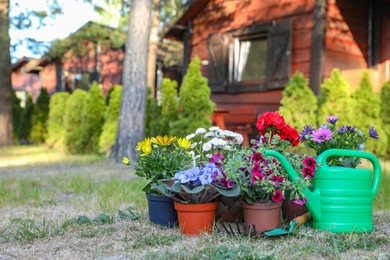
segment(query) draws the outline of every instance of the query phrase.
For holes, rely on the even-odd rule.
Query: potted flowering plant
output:
[[[365,148],[365,142],[368,141],[369,137],[379,141],[379,137],[374,127],[372,125],[369,130],[368,136],[358,129],[356,127],[343,125],[339,127],[336,126],[338,120],[338,116],[330,116],[326,118],[327,124],[321,124],[319,128],[315,129],[310,125],[304,127],[300,134],[300,139],[306,146],[315,150],[317,155],[319,155],[325,151],[331,149],[337,149],[358,150],[363,151]],[[333,156],[328,158],[327,162],[329,166],[340,166],[354,168],[360,163],[360,158],[353,157]]]
[[[125,164],[134,166],[135,170],[135,174],[148,180],[147,184],[143,189],[146,195],[148,201],[149,215],[150,220],[154,223],[169,227],[173,227],[177,222],[177,215],[173,205],[173,200],[169,197],[164,196],[151,189],[151,185],[162,179],[172,178],[176,172],[189,167],[192,165],[192,159],[189,153],[189,149],[191,146],[191,141],[184,138],[179,138],[172,136],[155,136],[157,137],[146,138],[137,144],[136,150],[140,151],[137,159],[137,163],[132,164],[128,158],[123,157],[122,162]]]
[[[245,224],[256,224],[256,231],[260,232],[275,228],[279,225],[280,219],[280,210],[285,193],[289,186],[290,182],[284,169],[277,160],[262,155],[263,150],[274,150],[285,154],[288,147],[296,146],[299,142],[299,136],[297,130],[285,123],[284,118],[276,112],[268,112],[261,115],[258,119],[256,126],[260,135],[259,139],[251,141],[252,147],[242,147],[239,153],[229,155],[227,164],[224,165],[226,171],[229,179],[237,183],[241,189],[241,199],[243,210]],[[258,213],[262,216],[257,215]]]
[[[217,205],[216,198],[220,196],[235,197],[240,194],[239,186],[232,181],[228,179],[223,169],[223,165],[226,155],[237,150],[243,140],[242,135],[226,130],[222,130],[217,127],[211,127],[208,132],[203,128],[199,128],[196,132],[187,136],[186,139],[192,142],[191,154],[193,161],[191,166],[186,169],[177,172],[172,178],[158,181],[157,183],[152,184],[152,189],[172,198],[175,202],[175,207],[178,212],[179,224],[183,234],[196,235],[204,231],[211,232],[211,229]],[[193,212],[197,212],[194,219]]]

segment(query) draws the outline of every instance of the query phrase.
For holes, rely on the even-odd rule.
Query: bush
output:
[[[350,94],[350,86],[345,80],[341,78],[340,73],[338,69],[333,69],[330,78],[326,79],[321,86],[320,92],[318,96],[318,108],[317,123],[325,122],[327,117],[331,115],[339,116],[339,124],[349,125],[353,125],[352,115],[353,103]]]
[[[387,155],[389,155],[390,153],[390,105],[389,107],[390,101],[390,82],[386,82],[382,87],[380,92],[381,106],[381,121],[382,119],[384,129],[387,136],[388,142],[387,151]]]
[[[94,82],[91,87],[84,101],[84,105],[82,110],[82,125],[83,123],[82,131],[83,153],[98,153],[99,149],[99,141],[104,121],[105,102],[105,98],[102,94],[102,92],[97,83],[98,82]]]
[[[168,135],[169,133],[170,126],[171,122],[173,122],[177,120],[177,107],[178,103],[177,90],[178,86],[176,81],[168,78],[164,78],[162,82],[162,89],[161,112],[161,121],[162,119],[161,126],[161,135]]]
[[[49,104],[50,98],[46,88],[41,88],[40,94],[37,99],[34,109],[32,117],[32,121],[31,138],[35,143],[43,143],[45,140],[47,133],[47,122],[49,111]]]
[[[18,128],[18,138],[20,142],[20,143],[24,144],[29,143],[29,141],[32,125],[32,115],[34,110],[34,106],[31,95],[28,95],[25,106],[22,111]]]
[[[148,87],[146,101],[146,109],[145,124],[144,135],[147,137],[161,135],[161,130],[162,126],[161,121],[161,107],[159,107],[156,99],[152,96],[152,92],[150,87]]]
[[[187,72],[184,77],[179,96],[178,113],[178,121],[172,122],[170,132],[173,135],[185,137],[189,133],[195,132],[197,128],[203,127],[207,129],[212,125],[211,116],[213,112],[215,105],[210,99],[211,92],[206,78],[201,75],[200,66],[200,61],[199,57],[195,57],[190,64]]]
[[[12,111],[12,116],[13,122],[12,120],[13,130],[13,136],[14,142],[18,142],[18,131],[20,120],[23,110],[23,109],[21,106],[21,101],[16,95],[16,93],[13,89],[12,91],[12,98],[13,102]]]
[[[115,142],[115,138],[117,130],[118,123],[118,119],[120,108],[121,100],[122,86],[116,86],[109,92],[109,96],[108,98],[109,102],[104,114],[104,123],[100,137],[99,144],[99,151],[104,153],[108,156],[111,151],[111,149]]]
[[[283,116],[286,122],[300,131],[307,125],[312,125],[316,122],[317,99],[313,92],[308,85],[308,81],[303,74],[298,72],[294,74],[290,81],[287,85],[282,94],[281,105],[279,109],[279,113]]]
[[[83,153],[84,144],[83,135],[82,113],[84,105],[84,101],[87,96],[87,92],[80,89],[76,89],[70,96],[67,100],[66,104],[66,108],[64,118],[64,131],[65,129],[64,141],[67,151],[74,154],[78,154]]]
[[[368,134],[370,126],[374,126],[378,133],[380,138],[380,142],[376,141],[367,142],[366,150],[371,152],[380,157],[384,157],[386,154],[387,144],[388,140],[383,127],[382,121],[380,117],[381,104],[379,95],[373,92],[372,86],[369,77],[365,71],[357,89],[353,92],[352,96],[354,100],[354,121],[353,125],[364,132]]]
[[[65,150],[64,141],[65,132],[64,123],[64,119],[65,115],[64,111],[66,111],[66,102],[70,95],[68,92],[57,92],[51,97],[49,105],[49,112],[47,124],[47,136],[45,142],[48,146],[53,147],[60,150]]]

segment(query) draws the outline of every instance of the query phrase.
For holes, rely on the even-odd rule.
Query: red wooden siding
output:
[[[368,48],[368,29],[369,1],[367,0],[352,1],[344,0],[331,0],[328,2],[327,23],[326,32],[325,55],[325,68],[324,75],[325,77],[329,76],[332,69],[337,67],[343,70],[348,69],[367,68]]]
[[[101,71],[100,69],[101,77],[101,81],[103,89],[105,95],[111,87],[115,85],[120,85],[122,82],[122,72],[123,66],[124,52],[120,49],[104,49],[100,55]]]
[[[208,54],[207,43],[208,35],[212,33],[224,33],[231,30],[245,27],[258,23],[267,23],[281,19],[292,18],[293,24],[292,47],[292,56],[291,73],[298,71],[303,72],[307,77],[309,76],[310,56],[310,49],[313,8],[314,8],[314,0],[285,0],[275,1],[271,0],[253,1],[227,0],[211,0],[199,14],[192,19],[191,57],[198,56],[203,60],[208,60]],[[243,124],[250,123],[254,127],[257,115],[267,111],[273,111],[278,109],[281,97],[282,90],[275,90],[273,91],[233,94],[224,94],[218,93],[212,94],[212,98],[217,104],[217,109],[230,111],[225,117],[227,125],[237,123]],[[207,77],[207,66],[201,66],[202,73]],[[239,111],[241,115],[239,117],[235,111]]]
[[[40,76],[42,87],[46,88],[47,89],[49,94],[54,94],[54,93],[56,89],[56,64],[54,63],[49,63],[49,64],[42,68],[42,69],[40,72]]]

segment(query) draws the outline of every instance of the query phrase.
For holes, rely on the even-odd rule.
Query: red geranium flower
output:
[[[260,134],[263,135],[268,131],[276,131],[275,133],[279,132],[285,124],[284,117],[280,116],[278,112],[265,112],[259,117],[257,121],[256,126]]]

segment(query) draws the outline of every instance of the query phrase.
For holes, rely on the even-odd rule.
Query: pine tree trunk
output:
[[[129,11],[128,32],[126,44],[126,49],[124,61],[123,78],[123,87],[117,134],[115,143],[111,157],[115,158],[119,162],[123,156],[130,158],[134,163],[137,157],[135,149],[137,142],[141,141],[143,137],[146,104],[147,82],[147,59],[150,24],[151,5],[150,0],[133,0]]]
[[[9,0],[1,0],[0,3],[0,76],[0,142],[0,146],[11,145],[13,140],[12,133],[12,97],[11,74],[10,47],[9,26]]]
[[[160,15],[161,5],[160,0],[153,0],[154,11],[153,12],[151,28],[150,35],[149,43],[148,58],[148,70],[147,85],[151,87],[152,87],[153,94],[154,96],[156,95],[155,91],[156,91],[155,87],[156,69],[157,52],[158,46],[159,41],[158,36],[160,20]]]

